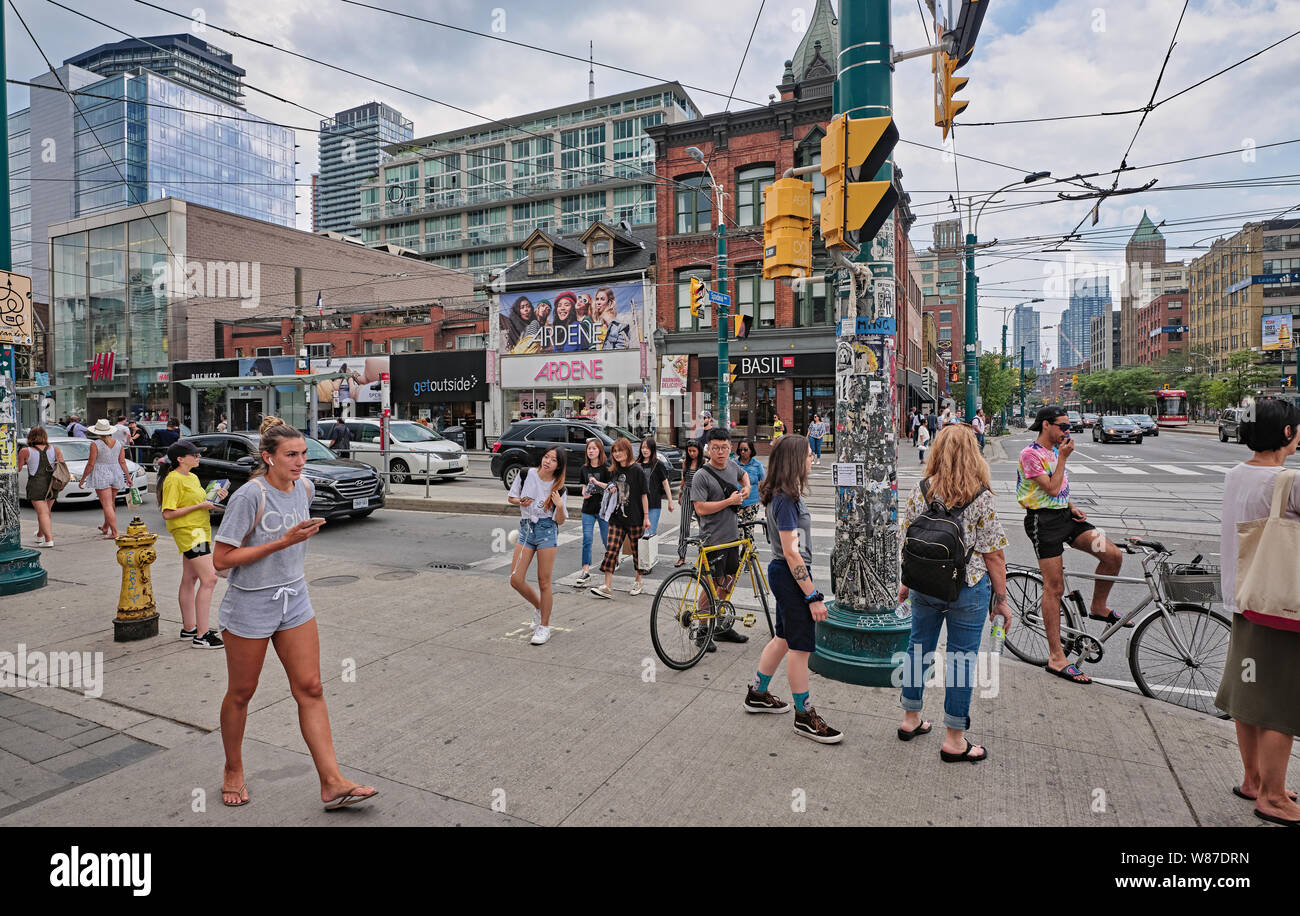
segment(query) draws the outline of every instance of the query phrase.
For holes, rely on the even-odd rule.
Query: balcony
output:
[[[450,230],[445,232],[426,235],[421,251],[428,253],[456,250],[466,247],[465,238],[459,230]]]

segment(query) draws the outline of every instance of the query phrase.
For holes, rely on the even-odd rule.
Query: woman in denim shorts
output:
[[[553,601],[552,575],[558,541],[558,526],[567,520],[566,451],[553,447],[544,454],[539,467],[517,476],[509,494],[509,504],[521,507],[521,520],[510,580],[510,585],[534,607],[531,645],[543,645],[551,636],[549,625]],[[537,590],[528,584],[526,575],[535,553],[538,557]]]
[[[300,726],[320,778],[320,797],[328,811],[374,798],[376,789],[345,779],[338,768],[321,681],[319,635],[304,576],[306,541],[318,532],[324,520],[310,518],[311,486],[302,477],[308,448],[302,433],[275,417],[266,417],[260,425],[260,462],[248,483],[232,494],[214,543],[213,566],[217,571],[230,570],[229,585],[218,612],[226,651],[228,686],[219,714],[226,761],[221,795],[224,805],[235,807],[249,803],[242,757],[242,741],[250,702],[257,685],[269,642],[282,662],[297,706]]]

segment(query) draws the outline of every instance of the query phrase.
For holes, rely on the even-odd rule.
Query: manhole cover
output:
[[[464,571],[467,565],[459,563],[448,563],[437,562],[429,564],[429,568],[443,570]]]
[[[396,570],[394,571],[378,574],[375,578],[382,581],[388,581],[403,580],[415,576],[416,572],[413,570]]]
[[[359,577],[347,575],[341,576],[334,576],[319,578],[310,582],[310,585],[314,587],[331,587],[347,585],[359,581]]]

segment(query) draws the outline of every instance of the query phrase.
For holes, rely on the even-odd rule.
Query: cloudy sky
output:
[[[980,240],[1000,242],[980,255],[981,339],[996,349],[1002,320],[999,307],[1042,296],[1046,325],[1066,306],[1057,277],[1113,269],[1144,208],[1169,240],[1171,258],[1191,259],[1194,246],[1236,230],[1245,220],[1299,205],[1300,142],[1266,148],[1267,144],[1300,139],[1300,35],[1152,110],[1134,139],[1140,114],[983,126],[987,122],[1123,111],[1147,104],[1182,10],[1183,0],[989,0],[989,9],[967,75],[970,106],[958,122],[953,155],[943,152],[939,129],[932,125],[932,79],[926,59],[901,62],[895,72],[893,105],[902,140],[895,153],[918,218],[910,236],[919,251],[929,244],[933,223],[954,213],[950,197],[979,206],[994,190],[1030,171],[1047,170],[1058,178],[1117,169],[1131,141],[1127,164],[1137,168],[1120,176],[1121,190],[1159,179],[1151,190],[1103,202],[1097,226],[1085,221],[1071,252],[1042,252],[1087,216],[1093,202],[1063,202],[1055,195],[1086,189],[1048,182],[998,195],[978,225]],[[248,110],[291,126],[316,128],[321,116],[376,98],[412,117],[419,136],[568,103],[586,97],[588,41],[594,43],[597,96],[663,79],[680,80],[703,112],[765,104],[812,11],[812,0],[660,0],[642,4],[513,0],[376,0],[373,4],[585,59],[580,62],[334,0],[178,0],[155,0],[182,16],[168,15],[134,0],[59,0],[137,37],[186,31],[195,15],[209,24],[202,37],[234,53],[248,84],[297,103],[285,105],[249,88]],[[1156,96],[1158,102],[1299,30],[1300,4],[1291,0],[1190,0]],[[14,0],[52,61],[125,36],[42,0]],[[44,71],[42,59],[7,7],[8,73],[23,80]],[[893,0],[893,42],[899,51],[928,44],[918,0]],[[298,181],[308,183],[316,165],[316,134],[301,130]],[[218,26],[301,53],[308,61],[211,28]],[[299,188],[300,226],[310,219],[308,187]],[[10,86],[10,110],[27,104],[27,89]],[[1226,151],[1231,154],[1169,164],[1173,160]],[[1116,176],[1104,174],[1090,181],[1109,188]],[[638,77],[599,66],[609,64],[646,74]],[[358,72],[354,77],[323,66],[322,62]],[[1055,359],[1054,333],[1043,336]],[[757,16],[752,45],[740,64]]]

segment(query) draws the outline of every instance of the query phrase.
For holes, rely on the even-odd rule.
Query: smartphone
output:
[[[326,519],[323,517],[312,517],[308,519],[312,524],[320,525],[326,522]]]

